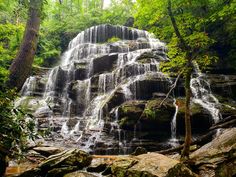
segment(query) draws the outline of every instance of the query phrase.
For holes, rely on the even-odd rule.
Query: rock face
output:
[[[139,145],[150,151],[164,149],[170,147],[169,139],[178,138],[184,134],[184,92],[183,81],[181,77],[175,89],[161,107],[159,105],[166,96],[175,79],[161,72],[159,66],[161,62],[167,61],[166,46],[152,35],[145,31],[122,26],[100,25],[85,30],[77,35],[70,43],[67,51],[63,54],[61,64],[49,70],[42,68],[42,72],[35,70],[35,75],[28,78],[21,91],[22,96],[16,104],[24,107],[35,116],[38,131],[47,132],[50,126],[50,134],[42,141],[46,144],[69,147],[78,147],[92,153],[105,154],[125,154],[133,152]],[[221,115],[217,112],[220,110],[223,118],[234,115],[235,99],[235,76],[224,76],[214,75],[204,76],[196,70],[193,76],[191,84],[193,93],[192,106],[192,126],[194,135],[204,133]],[[218,94],[214,98],[210,88],[210,84],[213,92]],[[216,97],[221,101],[224,105],[218,103]],[[111,42],[113,37],[118,41]]]

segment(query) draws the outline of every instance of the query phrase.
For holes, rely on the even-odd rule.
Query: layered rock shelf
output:
[[[175,79],[161,72],[159,68],[160,63],[168,60],[165,44],[160,41],[146,31],[121,26],[99,25],[88,29],[78,34],[70,43],[66,52],[62,55],[61,64],[51,69],[36,69],[35,74],[28,78],[21,91],[21,98],[15,103],[24,107],[34,115],[38,132],[49,132],[48,136],[37,139],[46,145],[51,144],[64,147],[78,147],[88,152],[98,154],[125,154],[133,152],[139,146],[144,147],[149,151],[164,149],[173,146],[171,139],[175,139],[175,143],[181,143],[184,132],[184,93],[183,82],[181,78],[173,92],[160,108],[160,103],[164,99]],[[191,82],[193,97],[191,106],[192,110],[192,122],[193,132],[195,136],[207,131],[212,124],[228,116],[235,116],[235,93],[236,81],[235,76],[226,76],[206,75],[201,73],[196,66],[196,70]]]

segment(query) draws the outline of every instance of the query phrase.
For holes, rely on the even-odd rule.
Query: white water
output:
[[[205,76],[205,74],[201,73],[201,72],[197,64],[198,63],[194,63],[195,68],[195,72],[196,76],[191,79],[191,83],[190,85],[193,96],[193,97],[192,101],[200,105],[208,111],[212,117],[212,118],[215,124],[216,123],[221,119],[220,109],[219,111],[220,104],[217,98],[212,94],[211,90],[210,85]]]
[[[154,76],[166,79],[165,75],[159,72],[159,63],[153,58],[150,63],[141,64],[137,61],[138,57],[145,52],[150,52],[154,49],[158,49],[158,53],[165,55],[165,44],[156,39],[150,34],[144,31],[133,29],[130,38],[134,40],[127,40],[127,35],[130,35],[127,27],[116,26],[117,31],[121,30],[121,34],[117,33],[116,36],[124,40],[110,44],[99,41],[108,34],[103,33],[99,34],[100,30],[104,31],[108,30],[106,25],[102,25],[90,28],[78,34],[70,43],[67,51],[62,56],[60,65],[52,69],[48,74],[48,79],[45,88],[44,95],[40,98],[44,106],[37,109],[36,112],[46,112],[52,109],[50,107],[55,107],[61,111],[61,116],[51,110],[50,116],[51,126],[55,126],[54,123],[58,124],[62,127],[56,134],[61,136],[65,141],[70,140],[77,142],[80,148],[87,150],[91,148],[96,142],[101,141],[105,121],[104,118],[108,112],[107,103],[117,91],[121,90],[127,100],[135,99],[137,94],[135,92],[138,86],[138,81]],[[118,47],[118,58],[111,71],[94,74],[94,60],[98,57],[110,54],[113,49]],[[83,65],[87,72],[87,77],[83,80],[75,80],[76,76],[76,67]],[[24,93],[21,95],[28,95],[26,91],[34,90],[36,85],[35,78],[32,77],[27,80],[24,87]],[[118,110],[116,110],[116,118],[115,122],[117,130],[119,134],[119,146],[126,146],[126,140],[121,140],[121,131],[118,125]],[[98,91],[95,95],[94,90],[96,88],[94,84],[95,76],[97,76],[98,84]],[[71,99],[71,88],[76,96],[76,98]],[[70,122],[74,120],[78,121],[72,126]],[[167,60],[161,54],[162,60]],[[60,78],[63,71],[63,78]],[[59,88],[58,84],[64,88]]]

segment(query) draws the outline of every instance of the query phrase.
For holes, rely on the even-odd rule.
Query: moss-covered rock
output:
[[[176,165],[167,172],[169,173],[165,176],[168,177],[198,177],[198,175],[194,173],[188,168],[183,164],[181,163],[179,163]]]
[[[127,157],[119,159],[114,162],[113,163],[111,167],[112,171],[112,175],[118,177],[166,177],[166,176],[170,177],[174,177],[178,176],[183,177],[196,177],[196,174],[195,174],[188,168],[183,164],[178,161],[157,153],[151,153],[147,154],[143,154],[135,157]]]
[[[190,106],[191,122],[192,132],[195,133],[202,133],[207,131],[209,127],[213,124],[213,120],[209,112],[201,106],[197,104],[193,103],[192,102]],[[176,104],[178,105],[177,124],[177,132],[180,134],[184,134],[185,132],[185,122],[185,99],[181,98],[179,98],[178,100],[177,98]]]
[[[50,156],[50,157],[41,163],[35,168],[31,170],[25,172],[20,175],[21,177],[38,176],[55,176],[59,177],[64,175],[64,174],[78,170],[83,168],[89,166],[92,160],[92,157],[87,153],[81,150],[77,149],[72,149],[70,150],[66,150],[62,152],[55,155]]]
[[[40,164],[39,167],[43,171],[48,171],[51,169],[63,166],[77,166],[78,168],[82,168],[87,166],[91,163],[92,159],[92,157],[87,153],[81,150],[77,149],[73,149],[71,150],[67,150],[62,152],[55,155],[50,156],[48,159]]]

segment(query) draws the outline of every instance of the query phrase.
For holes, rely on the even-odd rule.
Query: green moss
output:
[[[147,118],[154,119],[156,118],[156,111],[155,111],[151,109],[146,109],[145,108],[144,113]]]
[[[123,128],[128,127],[132,127],[137,123],[138,119],[137,117],[137,119],[133,119],[129,117],[125,117],[121,118],[121,120],[119,122],[120,127]]]
[[[106,41],[109,43],[113,43],[121,40],[120,38],[114,36],[110,38]]]

